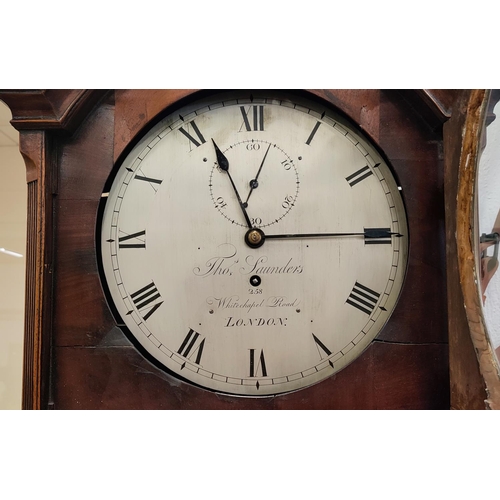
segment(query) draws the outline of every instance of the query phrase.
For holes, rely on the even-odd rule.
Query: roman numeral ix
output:
[[[145,236],[145,230],[139,232],[120,237],[119,240],[119,248],[144,248],[146,247],[145,243],[145,239],[139,237],[141,236]],[[128,242],[134,239],[138,240],[135,242]]]

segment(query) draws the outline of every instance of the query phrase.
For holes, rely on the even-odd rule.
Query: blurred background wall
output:
[[[0,251],[0,409],[21,409],[22,370],[24,315],[25,264],[26,232],[26,206],[27,202],[26,179],[26,169],[18,148],[18,133],[9,123],[12,116],[6,105],[0,101],[0,247],[24,255],[20,259]]]

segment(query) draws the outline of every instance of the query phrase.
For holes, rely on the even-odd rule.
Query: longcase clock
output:
[[[77,91],[1,92],[0,97],[11,106],[28,172],[29,212],[24,407],[64,409],[411,409],[442,409],[450,407],[447,320],[442,135],[446,107],[456,97],[452,92],[359,90],[257,91],[118,90],[114,91]]]

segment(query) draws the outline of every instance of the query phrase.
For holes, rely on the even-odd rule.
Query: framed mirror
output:
[[[477,252],[482,304],[486,333],[497,360],[500,358],[500,283],[499,260],[500,234],[500,101],[500,89],[490,91],[486,97],[485,116],[481,137],[480,149],[477,172],[476,199],[477,226],[480,231],[475,233],[479,239]]]
[[[490,409],[500,409],[500,275],[498,262],[500,238],[500,121],[499,90],[473,90],[470,94],[463,131],[462,145],[459,168],[459,184],[457,198],[457,230],[458,264],[465,308],[472,342],[486,390],[485,408]]]

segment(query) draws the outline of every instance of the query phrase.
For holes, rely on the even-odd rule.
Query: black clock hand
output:
[[[245,203],[248,204],[248,201],[253,191],[257,186],[258,188],[258,178],[260,174],[266,158],[271,145],[270,143],[263,158],[260,166],[257,173],[256,177],[250,181],[250,190],[246,199]]]
[[[241,208],[246,221],[249,228],[252,229],[252,225],[249,217],[246,211],[246,204],[243,203],[236,187],[229,172],[229,162],[225,156],[222,152],[218,147],[212,137],[212,142],[213,142],[216,154],[218,166],[219,166],[221,170],[225,171],[229,178]]]
[[[276,239],[299,238],[331,237],[363,236],[367,239],[375,239],[388,238],[393,235],[397,237],[402,237],[403,235],[399,233],[392,232],[387,229],[381,228],[367,228],[364,232],[346,233],[310,233],[288,234],[279,234],[265,235],[265,239],[269,239],[271,238]]]
[[[259,228],[250,228],[245,235],[245,242],[252,248],[258,248],[263,245],[266,239],[283,239],[306,238],[331,237],[339,237],[362,236],[367,240],[365,244],[374,243],[389,243],[388,239],[392,236],[398,237],[402,237],[403,235],[399,233],[392,232],[387,228],[365,228],[364,232],[340,233],[309,233],[287,234],[275,234],[267,235]]]

